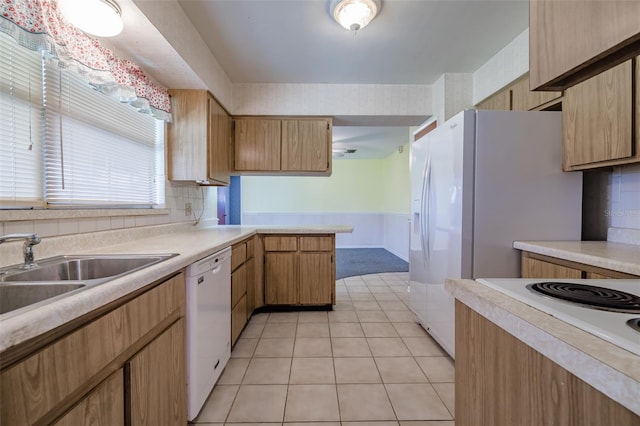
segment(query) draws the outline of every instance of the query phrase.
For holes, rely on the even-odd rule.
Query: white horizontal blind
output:
[[[41,54],[20,46],[8,35],[0,32],[0,207],[25,206],[36,206],[42,204],[42,176],[41,157],[42,147],[41,143],[42,129],[42,65]]]
[[[45,201],[52,206],[78,205],[131,207],[156,205],[163,200],[159,192],[164,190],[164,181],[157,182],[162,175],[156,168],[164,157],[161,125],[150,115],[138,113],[134,108],[96,91],[77,76],[67,71],[58,69],[54,63],[46,61],[44,77],[45,133],[44,161],[45,165]]]

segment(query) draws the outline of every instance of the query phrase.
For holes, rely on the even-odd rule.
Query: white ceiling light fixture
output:
[[[112,37],[119,34],[123,29],[124,25],[121,16],[121,10],[117,3],[113,0],[58,0],[58,6],[61,13],[68,22],[85,32],[98,37]]]
[[[349,30],[357,31],[363,28],[371,22],[375,17],[379,9],[380,4],[379,0],[333,0],[330,9],[335,20],[343,27]]]

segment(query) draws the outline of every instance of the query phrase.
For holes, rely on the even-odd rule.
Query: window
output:
[[[74,73],[57,67],[57,63],[40,58],[40,54],[19,46],[8,36],[0,34],[2,73],[2,132],[0,170],[2,181],[0,196],[3,206],[43,205],[50,208],[75,206],[94,207],[152,207],[164,203],[164,123],[146,114],[141,114],[129,105],[98,92]],[[17,52],[13,56],[28,57],[29,61],[19,62],[4,58],[5,48]],[[39,80],[31,79],[27,84],[25,75],[38,74]],[[5,97],[7,105],[10,119],[5,120]],[[25,88],[17,90],[18,83]]]

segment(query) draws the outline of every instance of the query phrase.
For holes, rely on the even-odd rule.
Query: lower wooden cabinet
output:
[[[604,279],[608,278],[629,279],[640,278],[637,276],[616,271],[601,268],[579,263],[523,251],[521,258],[521,278],[544,279],[556,278],[561,279],[565,278],[572,279]]]
[[[87,315],[86,319],[65,325],[53,335],[46,335],[21,347],[15,347],[0,353],[0,423],[4,426],[34,424],[78,425],[82,424],[172,426],[184,426],[186,421],[185,308],[185,276],[181,273],[154,286],[138,295]]]
[[[335,303],[335,235],[265,235],[263,239],[264,253],[264,271],[265,305],[329,305]]]
[[[456,344],[455,426],[467,426],[490,425],[494,426],[587,425],[605,425],[628,426],[640,424],[640,417],[608,397],[465,305],[456,299],[455,324]]]
[[[119,369],[93,390],[80,402],[55,423],[55,426],[76,426],[83,425],[106,426],[125,426],[124,397],[124,374],[123,369]]]
[[[232,246],[232,257],[231,261],[232,267],[231,286],[231,344],[234,345],[256,306],[255,300],[256,286],[255,255],[254,257],[256,237],[251,237]]]
[[[186,402],[186,393],[185,322],[184,317],[174,324],[134,356],[125,367],[128,381],[128,399],[130,403],[130,425],[184,425],[187,417]]]

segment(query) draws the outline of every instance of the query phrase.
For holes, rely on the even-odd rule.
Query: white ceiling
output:
[[[445,72],[473,72],[510,41],[528,27],[528,0],[383,0],[379,14],[370,24],[356,34],[341,27],[332,18],[329,10],[330,0],[177,0],[232,81],[236,83],[321,83],[344,84],[432,84]]]
[[[443,74],[449,72],[473,72],[528,27],[528,0],[382,0],[381,12],[369,25],[355,34],[339,26],[331,17],[329,9],[330,0],[178,0],[180,5],[233,83],[386,84],[432,84]],[[359,150],[347,158],[383,158],[408,141],[409,129],[390,122],[388,118],[364,117],[336,117],[333,134],[336,145]],[[164,70],[162,81],[170,86],[172,79],[166,77],[168,68],[183,80],[193,73],[161,62],[169,60],[175,52],[166,42],[156,46],[144,39],[144,28],[136,33],[129,26],[124,30],[128,35],[119,42],[121,51],[129,53],[141,66]],[[167,51],[167,55],[152,55],[156,63],[139,53],[152,47]],[[415,117],[417,123],[427,117]]]

